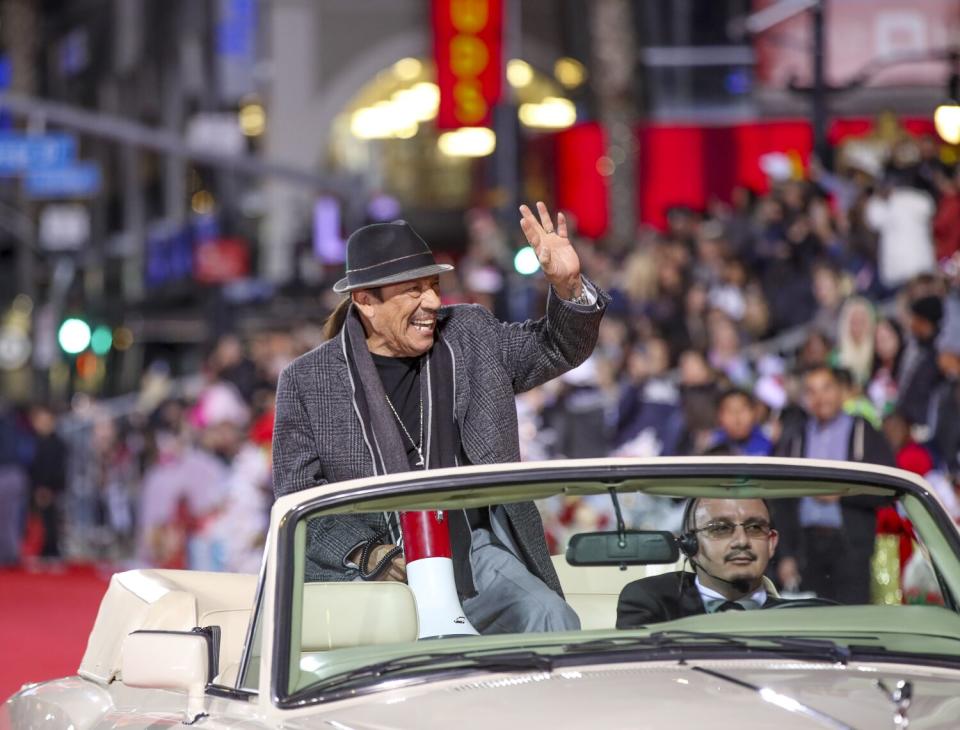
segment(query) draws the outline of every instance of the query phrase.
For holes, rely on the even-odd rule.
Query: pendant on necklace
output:
[[[420,467],[424,467],[424,459],[422,454],[418,449],[417,451],[419,458],[417,462],[416,461],[416,466]]]

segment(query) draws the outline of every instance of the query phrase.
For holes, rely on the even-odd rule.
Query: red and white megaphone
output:
[[[419,621],[419,638],[430,638],[461,635],[478,635],[477,631],[468,620],[458,598],[454,576],[450,536],[447,517],[443,510],[400,512],[400,518],[407,577],[407,582],[415,597]]]

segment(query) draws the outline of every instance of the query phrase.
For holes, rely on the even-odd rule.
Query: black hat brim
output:
[[[344,293],[356,290],[367,289],[405,282],[454,270],[454,265],[446,264],[434,264],[398,273],[371,281],[353,285],[349,284],[348,277],[341,278],[333,287],[334,293]]]

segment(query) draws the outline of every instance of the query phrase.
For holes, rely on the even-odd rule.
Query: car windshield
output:
[[[545,660],[578,664],[689,653],[759,651],[836,660],[855,654],[960,662],[960,562],[957,531],[931,494],[886,473],[751,469],[730,464],[703,472],[618,473],[610,469],[583,475],[557,468],[478,476],[476,472],[416,482],[417,490],[395,485],[353,496],[343,493],[304,504],[281,529],[278,547],[278,638],[276,691],[289,701],[321,701],[340,692],[433,673],[480,668],[543,668]],[[509,608],[518,565],[530,572],[561,608],[546,624],[519,625]],[[544,524],[548,564],[538,561],[519,522],[534,505],[553,518]],[[425,544],[412,517],[445,526],[449,546]]]

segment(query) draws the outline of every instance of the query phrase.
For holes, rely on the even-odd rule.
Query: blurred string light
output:
[[[423,69],[423,64],[419,59],[409,57],[398,60],[392,67],[395,75],[402,81],[411,81],[418,78],[421,74]]]
[[[435,83],[421,82],[407,89],[397,91],[391,97],[391,104],[403,114],[411,116],[418,122],[426,122],[436,117],[438,111],[440,95],[439,88]]]
[[[27,294],[20,293],[14,297],[12,304],[12,309],[16,312],[21,314],[28,315],[32,312],[34,304],[32,299]]]
[[[614,173],[616,168],[616,164],[612,158],[608,156],[602,156],[597,159],[596,166],[597,171],[601,176],[608,177]]]
[[[939,136],[947,143],[953,145],[960,143],[960,53],[954,51],[948,56],[952,67],[947,86],[947,99],[937,107],[934,113],[934,125]]]
[[[214,199],[211,193],[206,190],[199,190],[191,196],[191,207],[194,212],[199,215],[205,215],[213,212],[214,206]]]
[[[389,101],[381,101],[371,106],[360,108],[351,115],[350,126],[352,134],[359,139],[386,139],[390,138],[409,139],[417,134],[420,123],[435,119],[438,110],[440,93],[438,85],[428,82],[420,82],[407,89],[403,89],[394,93]]]
[[[0,328],[0,370],[6,370],[11,371],[20,369],[28,363],[32,352],[32,345],[28,334],[25,330],[8,325]]]
[[[572,89],[577,87],[583,84],[586,78],[586,70],[583,64],[575,59],[568,57],[562,57],[555,62],[554,67],[554,75],[557,80],[567,88]]]
[[[954,100],[949,101],[951,102],[946,102],[937,107],[934,114],[934,122],[936,130],[939,136],[946,142],[953,145],[960,144],[960,104]]]
[[[415,135],[418,130],[418,122],[408,109],[401,106],[396,106],[389,101],[381,101],[372,106],[359,109],[351,116],[351,131],[357,138],[364,139],[409,138]]]
[[[526,103],[521,105],[518,112],[520,120],[526,127],[545,129],[562,129],[572,126],[576,121],[576,107],[570,100],[558,97],[546,97],[541,103]]]
[[[515,88],[522,88],[527,86],[534,80],[534,73],[532,67],[526,62],[520,59],[512,59],[508,61],[506,69],[506,76],[509,84]]]
[[[486,156],[492,153],[496,146],[496,135],[492,130],[482,127],[464,127],[455,130],[443,133],[438,137],[438,149],[445,155],[452,157],[479,157]]]
[[[417,135],[422,125],[435,119],[439,110],[440,92],[438,85],[428,81],[420,81],[395,91],[389,97],[356,109],[349,116],[349,132],[359,140],[392,139],[408,139]],[[526,98],[540,99],[521,104],[518,113],[521,123],[529,128],[549,130],[566,129],[577,122],[576,106],[569,100],[553,94],[540,98],[545,83],[549,86],[552,82],[538,81],[536,73],[529,63],[521,59],[511,59],[507,64],[506,75],[511,87],[524,90]],[[441,134],[438,145],[442,153],[449,156],[486,156],[495,149],[495,135],[489,130],[471,131],[457,130]],[[392,66],[388,74],[395,84],[399,81],[406,84],[423,77],[425,66],[420,60],[410,57],[401,59]],[[571,88],[584,82],[586,72],[582,64],[571,58],[561,58],[555,65],[555,74],[563,85]],[[480,128],[463,128],[473,130]]]
[[[120,351],[125,351],[131,347],[134,341],[134,336],[131,330],[127,327],[122,326],[115,329],[113,333],[113,346]]]
[[[266,118],[266,114],[263,106],[258,102],[252,102],[243,105],[238,112],[238,119],[240,128],[243,134],[248,137],[256,137],[261,135],[265,132]]]
[[[523,275],[533,275],[540,267],[539,261],[533,248],[527,245],[516,252],[514,259],[514,267],[517,272]]]

